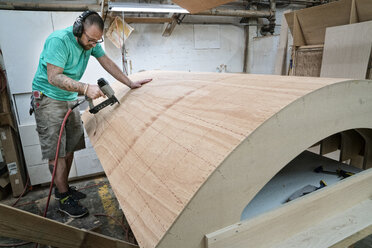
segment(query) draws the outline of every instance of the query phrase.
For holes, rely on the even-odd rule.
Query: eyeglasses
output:
[[[104,40],[102,37],[100,40],[97,40],[93,39],[86,34],[86,32],[83,33],[87,36],[88,40],[88,42],[92,44],[102,43]]]

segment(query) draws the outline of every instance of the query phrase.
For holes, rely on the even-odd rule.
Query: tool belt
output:
[[[32,115],[35,110],[35,99],[39,99],[41,100],[45,95],[40,91],[32,91],[31,97],[30,104],[29,114]],[[37,105],[36,107],[38,107]]]

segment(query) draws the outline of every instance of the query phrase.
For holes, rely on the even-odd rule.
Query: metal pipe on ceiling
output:
[[[43,11],[82,11],[87,10],[100,11],[100,5],[94,4],[78,3],[74,4],[68,3],[48,3],[28,2],[0,2],[0,9],[11,10],[22,10]]]
[[[193,14],[194,15],[206,15],[225,16],[243,17],[252,18],[267,18],[272,17],[273,13],[271,11],[257,10],[250,10],[232,9],[214,8],[212,9]]]

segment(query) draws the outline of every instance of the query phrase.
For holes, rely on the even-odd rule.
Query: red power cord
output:
[[[65,116],[60,129],[58,142],[57,143],[57,148],[55,158],[54,167],[52,175],[52,177],[50,185],[49,192],[45,209],[43,215],[43,217],[47,217],[46,216],[48,209],[51,196],[51,194],[53,187],[54,179],[58,163],[59,150],[62,136],[63,130],[64,132],[64,127],[69,116],[72,111],[73,108],[77,106],[77,105],[70,109],[69,109]]]

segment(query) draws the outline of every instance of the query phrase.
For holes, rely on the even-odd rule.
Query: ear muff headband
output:
[[[73,25],[73,33],[76,37],[80,38],[82,36],[84,28],[84,24],[83,26],[84,21],[89,15],[94,14],[98,14],[97,12],[88,10],[89,11],[84,11],[76,20]]]

